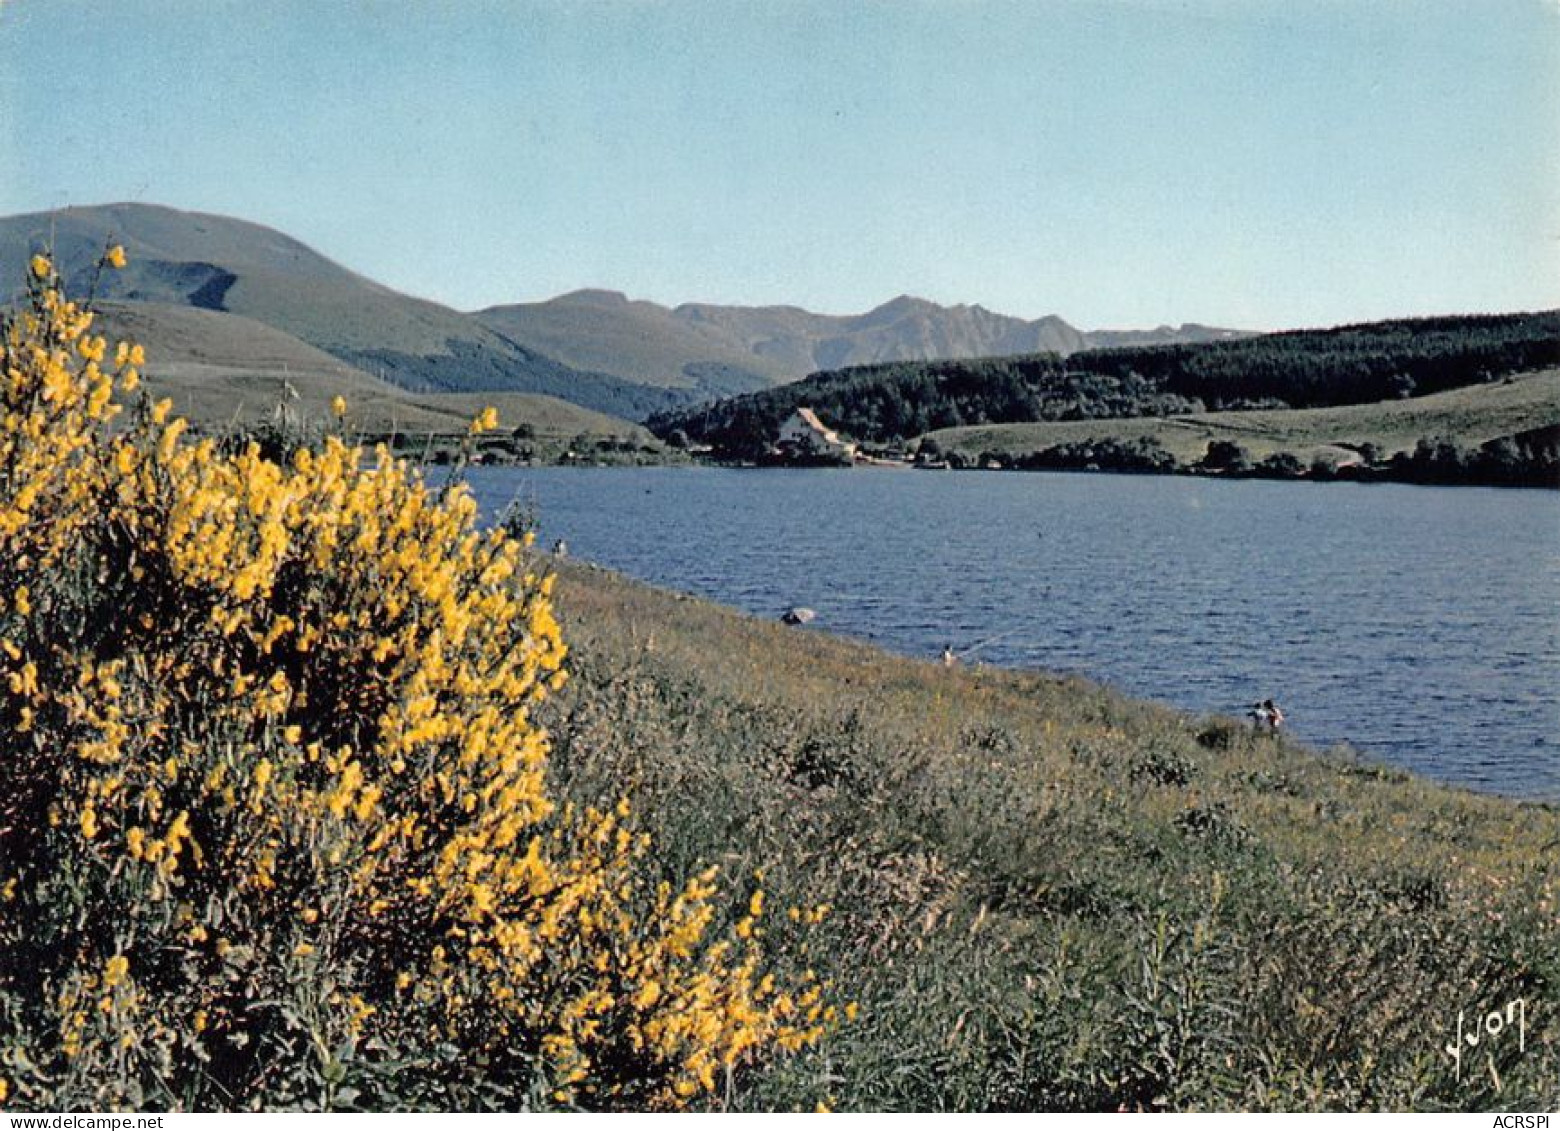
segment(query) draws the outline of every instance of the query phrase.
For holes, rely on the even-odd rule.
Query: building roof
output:
[[[821,421],[812,409],[805,407],[800,407],[796,410],[797,415],[801,417],[804,423],[818,431],[826,433],[830,431]]]
[[[813,443],[820,443],[832,449],[851,450],[854,446],[841,440],[837,433],[826,426],[810,408],[798,407],[782,427],[782,431],[797,428],[796,420],[800,422],[800,428],[811,434]]]

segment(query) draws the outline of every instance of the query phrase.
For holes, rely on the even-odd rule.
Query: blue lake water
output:
[[[1252,701],[1272,696],[1285,708],[1293,734],[1319,747],[1345,742],[1380,760],[1469,788],[1560,801],[1560,496],[1548,492],[1072,474],[866,470],[580,469],[478,469],[469,478],[487,514],[517,498],[537,508],[541,545],[566,538],[572,556],[770,617],[798,604],[817,610],[815,627],[861,638],[900,652],[935,659],[948,644],[974,661],[1081,673],[1132,694],[1195,711],[1241,713]]]

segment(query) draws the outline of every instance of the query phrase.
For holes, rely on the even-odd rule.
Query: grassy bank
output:
[[[1367,445],[1379,451],[1381,459],[1413,451],[1420,438],[1444,437],[1472,447],[1527,430],[1560,424],[1560,371],[1550,370],[1513,377],[1504,383],[1472,386],[1421,397],[1339,407],[1203,413],[1169,416],[989,425],[933,431],[923,438],[945,453],[956,453],[972,462],[994,457],[1012,464],[1049,448],[1113,440],[1128,444],[1149,439],[1187,467],[1203,458],[1210,443],[1221,441],[1239,444],[1255,462],[1280,454],[1291,454],[1306,468],[1316,461],[1349,462]]]
[[[769,898],[818,926],[781,919],[768,927],[777,951],[813,967],[861,1010],[857,1020],[814,1051],[729,1082],[715,1102],[741,1108],[808,1106],[824,1095],[838,1108],[1003,1109],[1042,1108],[1548,1108],[1560,1101],[1559,811],[1439,787],[1338,753],[1322,757],[1227,719],[1192,719],[1067,677],[945,668],[763,621],[570,564],[557,585],[574,680],[548,712],[562,788],[577,799],[607,799],[628,788],[670,874],[715,861],[732,877],[764,866]],[[1513,1028],[1463,1052],[1460,1070],[1447,1052],[1462,1010],[1468,1030],[1515,998],[1524,1001],[1525,1052]]]

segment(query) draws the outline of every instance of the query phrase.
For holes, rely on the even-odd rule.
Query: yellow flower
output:
[[[116,244],[108,249],[104,256],[104,262],[115,269],[123,269],[126,264],[126,255],[123,247]]]
[[[30,261],[30,267],[34,276],[41,279],[47,276],[50,272],[52,266],[49,259],[42,255],[34,255]]]
[[[347,411],[347,402],[343,396],[337,394],[331,402],[331,411],[337,418],[344,417]]]
[[[57,289],[55,265],[41,255],[23,311],[0,317],[0,560],[9,640],[0,637],[0,694],[59,784],[23,836],[64,836],[82,862],[134,871],[137,921],[164,923],[157,945],[199,946],[201,961],[264,952],[393,972],[395,991],[347,998],[353,1034],[371,1017],[474,1034],[473,1054],[502,1056],[505,1044],[537,1044],[556,1071],[546,1086],[606,1107],[646,1097],[668,1107],[715,1088],[715,1071],[816,1042],[835,1021],[817,979],[779,981],[761,967],[763,891],[751,891],[746,917],[728,930],[712,868],[681,884],[647,884],[642,869],[653,848],[627,806],[585,810],[560,802],[550,785],[549,740],[529,712],[560,681],[566,650],[552,605],[551,580],[530,572],[518,541],[479,529],[472,494],[431,485],[383,446],[368,454],[329,434],[278,464],[253,443],[240,452],[188,433],[166,400],[113,428],[111,396],[132,386],[141,348],[110,345]],[[94,888],[67,944],[55,1052],[107,1064],[134,1011],[147,1019],[131,1046],[153,1045],[175,1014],[187,1035],[231,1020],[208,996],[183,1002],[121,954],[105,959],[90,926],[124,910]],[[125,548],[135,600],[93,608],[118,634],[100,648],[47,624],[63,582],[104,565],[103,545]],[[247,911],[209,929],[194,908],[207,894]],[[627,1055],[645,1062],[644,1078],[623,1086],[597,1069]],[[341,914],[362,916],[379,931],[324,932]],[[36,893],[0,875],[0,904]],[[500,426],[491,406],[470,422],[473,437]]]

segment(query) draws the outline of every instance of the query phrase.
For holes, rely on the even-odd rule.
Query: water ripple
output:
[[[1279,698],[1299,736],[1322,747],[1344,741],[1386,761],[1454,783],[1515,795],[1560,800],[1560,757],[1552,740],[1560,724],[1560,498],[1545,492],[1252,482],[1090,475],[657,469],[474,469],[472,483],[489,514],[519,495],[538,500],[543,544],[566,537],[573,553],[665,587],[684,588],[767,617],[795,604],[817,609],[820,626],[928,658],[950,644],[990,663],[1075,670],[1134,694],[1198,711],[1239,712],[1256,698]]]

